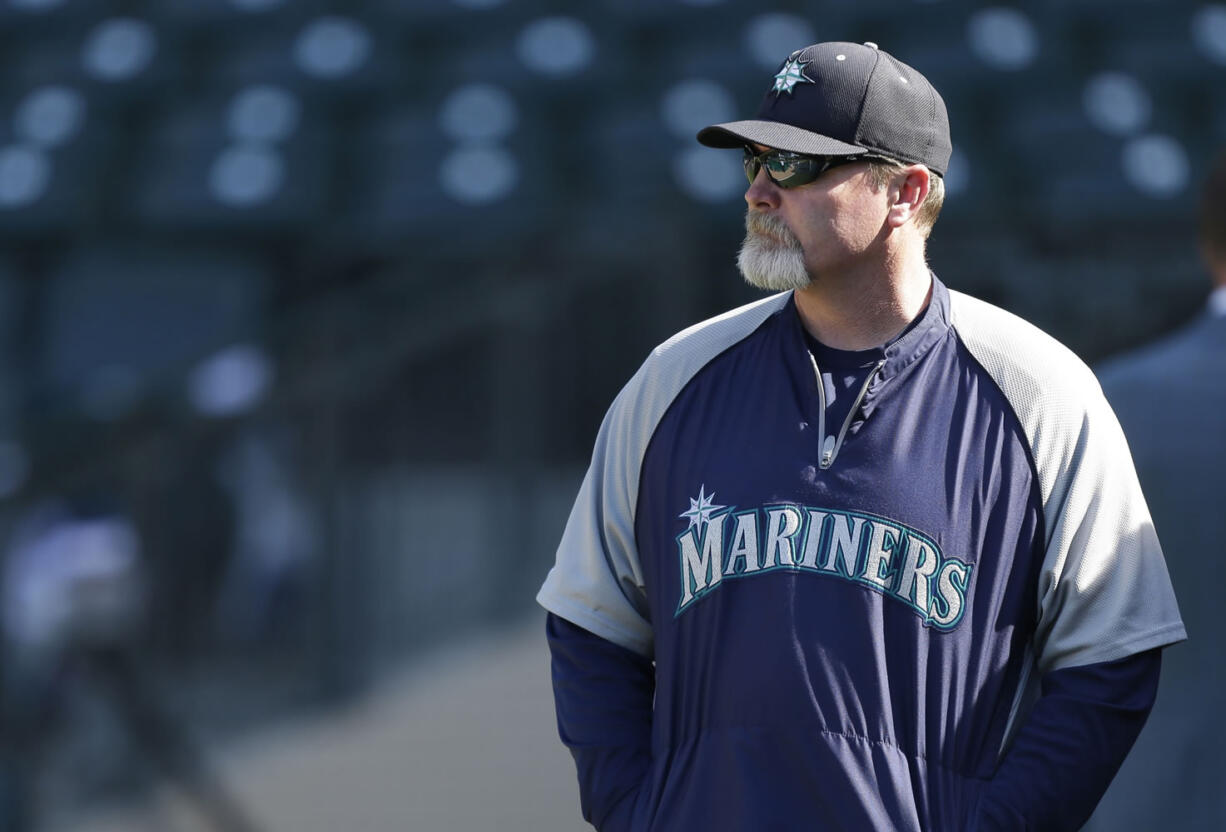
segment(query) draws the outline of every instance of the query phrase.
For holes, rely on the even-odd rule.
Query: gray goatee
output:
[[[810,285],[811,279],[804,265],[804,254],[800,243],[780,219],[751,210],[746,213],[746,236],[738,256],[738,266],[746,282],[750,285],[764,290],[779,291],[802,289]]]

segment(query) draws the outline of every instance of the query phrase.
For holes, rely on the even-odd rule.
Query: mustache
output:
[[[757,211],[750,210],[746,212],[746,230],[748,234],[768,236],[790,247],[799,248],[800,243],[783,221],[773,216]]]

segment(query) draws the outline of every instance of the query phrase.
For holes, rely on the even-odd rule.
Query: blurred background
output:
[[[650,348],[684,326],[755,297],[734,269],[745,209],[739,155],[697,146],[697,128],[751,114],[784,56],[817,40],[873,41],[926,74],[948,102],[955,146],[945,210],[930,242],[930,263],[946,283],[1022,314],[1093,362],[1164,333],[1198,313],[1209,288],[1194,236],[1199,179],[1226,138],[1226,5],[1166,0],[1062,0],[991,6],[951,0],[587,0],[0,0],[0,692],[0,828],[17,830],[254,829],[568,830],[582,828],[571,760],[557,740],[536,591],[547,570],[604,409]]]

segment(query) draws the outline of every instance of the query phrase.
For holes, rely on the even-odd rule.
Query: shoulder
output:
[[[754,334],[771,317],[787,307],[790,292],[751,303],[690,327],[657,346],[616,398],[602,422],[588,470],[559,545],[557,561],[537,599],[551,611],[615,643],[650,657],[653,651],[653,635],[635,529],[643,458],[663,415],[687,383],[711,361]]]
[[[655,348],[648,360],[647,364],[686,365],[696,362],[705,363],[723,351],[750,336],[767,320],[787,306],[791,298],[791,292],[782,292],[742,306],[695,324],[676,334]]]
[[[1124,435],[1092,371],[1071,350],[1022,319],[987,303],[951,292],[951,320],[960,342],[1003,392],[1024,430],[1041,494],[1044,553],[1038,588],[1039,605],[1035,641],[1039,672],[1113,660],[1185,638],[1149,512],[1140,489]]]
[[[598,443],[626,454],[629,459],[640,460],[661,418],[689,381],[717,357],[750,337],[769,319],[787,307],[791,293],[780,293],[730,311],[688,327],[655,348],[619,393],[605,417]]]
[[[1128,459],[1120,427],[1091,369],[1067,347],[1032,324],[1011,313],[967,295],[951,292],[951,320],[959,339],[1004,395],[1023,430],[1036,470],[1045,506],[1058,505],[1080,471],[1089,471],[1088,460]]]
[[[1100,393],[1097,381],[1091,369],[1071,350],[1033,324],[1010,312],[960,292],[951,291],[951,317],[953,326],[962,343],[1003,390],[1015,407],[1066,399],[1080,401]]]
[[[659,345],[653,350],[619,396],[620,404],[627,405],[634,401],[656,412],[675,396],[694,376],[719,355],[750,337],[770,318],[785,309],[790,301],[791,292],[783,292],[734,309],[686,328]]]

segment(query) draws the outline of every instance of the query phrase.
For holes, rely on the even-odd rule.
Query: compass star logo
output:
[[[713,504],[714,492],[710,495],[705,495],[705,485],[701,485],[698,499],[690,498],[690,509],[678,516],[682,519],[690,519],[689,529],[699,525],[700,531],[703,524],[709,523],[714,513],[727,507]]]
[[[789,58],[781,70],[776,74],[773,89],[777,99],[780,94],[785,92],[791,95],[795,86],[799,83],[815,83],[803,73],[803,68],[811,62],[805,61],[800,61],[796,56]]]

